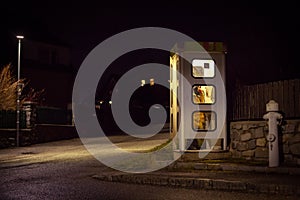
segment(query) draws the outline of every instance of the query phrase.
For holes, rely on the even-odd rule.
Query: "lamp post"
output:
[[[18,148],[20,144],[19,140],[20,136],[20,99],[22,88],[20,82],[20,63],[21,45],[21,40],[25,37],[20,35],[19,35],[17,36],[16,36],[18,40],[18,66],[17,83],[17,111],[16,128],[17,133],[16,138],[16,144]]]

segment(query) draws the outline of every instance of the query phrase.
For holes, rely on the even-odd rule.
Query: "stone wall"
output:
[[[236,122],[231,122],[230,127],[230,137],[231,141],[230,146],[230,151],[233,158],[244,158],[248,160],[259,160],[268,161],[269,149],[269,143],[267,139],[268,132],[268,128],[267,121],[240,121]],[[279,147],[281,164],[300,165],[300,120],[286,120],[278,127],[279,133]]]
[[[76,130],[74,125],[69,125],[67,121],[67,112],[64,112],[64,110],[57,108],[45,107],[37,109],[35,103],[31,102],[24,102],[23,107],[22,114],[23,112],[23,119],[21,116],[21,123],[19,135],[19,146],[25,146],[37,143],[47,142],[74,138],[78,137]],[[17,145],[16,138],[16,111],[2,111],[0,114],[0,149],[3,148],[14,147]],[[39,114],[39,121],[38,119]]]
[[[11,147],[15,147],[17,145],[16,142],[16,129],[0,129],[0,149],[5,148]],[[19,133],[19,145],[21,146],[25,146],[30,145],[35,143],[37,139],[36,131],[29,129],[21,129]]]
[[[77,138],[78,136],[75,126],[70,125],[66,125],[44,124],[37,124],[34,128],[30,129],[22,129],[21,128],[19,137],[20,141],[19,145],[22,146],[27,146],[33,144],[47,142],[62,140],[67,139]],[[16,129],[0,129],[0,149],[2,148],[15,147],[16,145]]]

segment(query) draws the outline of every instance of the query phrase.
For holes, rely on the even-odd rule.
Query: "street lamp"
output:
[[[17,113],[16,126],[17,134],[16,139],[17,147],[19,147],[19,143],[20,127],[20,99],[22,88],[21,84],[20,83],[20,63],[21,45],[21,40],[25,37],[20,35],[19,35],[15,37],[18,39],[18,67],[17,84]]]

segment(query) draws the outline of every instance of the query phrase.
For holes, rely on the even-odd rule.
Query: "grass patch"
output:
[[[169,139],[167,141],[159,145],[147,150],[143,151],[143,153],[148,153],[158,151],[162,149],[168,145],[168,144],[173,140]],[[168,151],[171,149],[166,149],[166,151]],[[169,148],[171,147],[173,146],[169,146]]]

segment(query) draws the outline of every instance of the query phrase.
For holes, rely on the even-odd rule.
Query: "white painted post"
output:
[[[268,120],[268,127],[269,131],[267,139],[269,142],[269,167],[278,167],[279,165],[279,154],[278,135],[278,119],[282,119],[282,115],[279,113],[278,112],[278,102],[277,104],[274,100],[270,100],[267,104],[266,107],[266,111],[269,112],[262,117],[267,120]]]

